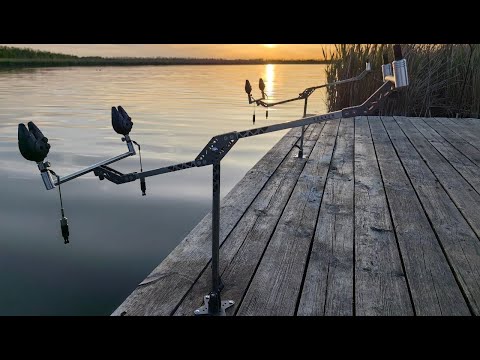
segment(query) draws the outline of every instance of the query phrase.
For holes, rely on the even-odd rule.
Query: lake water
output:
[[[253,105],[249,105],[244,90],[245,79],[249,78],[258,96],[258,77],[264,79],[271,100],[296,97],[304,88],[325,83],[324,65],[243,65],[231,66],[107,67],[97,68],[79,67],[0,70],[0,315],[109,315],[211,209],[211,167],[194,168],[147,179],[147,197],[142,197],[138,182],[116,185],[106,180],[100,182],[92,173],[62,185],[63,202],[70,229],[70,244],[64,246],[60,231],[58,190],[45,190],[36,165],[22,158],[17,147],[17,124],[34,121],[49,139],[51,147],[48,157],[54,171],[62,176],[126,151],[125,145],[111,127],[111,107],[122,105],[134,121],[131,137],[141,144],[144,171],[194,159],[212,136],[225,132],[252,128],[300,118],[303,112],[303,102],[299,101],[271,108],[266,121],[264,108],[256,107],[256,125],[252,126]],[[285,131],[240,140],[222,162],[222,198],[267,151],[284,135]],[[309,98],[309,113],[326,111],[325,92],[319,90]],[[125,173],[139,170],[138,155],[110,165]]]

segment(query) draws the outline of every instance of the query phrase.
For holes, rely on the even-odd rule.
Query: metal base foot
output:
[[[194,315],[197,316],[226,316],[226,314],[225,310],[230,307],[234,305],[234,301],[232,300],[221,301],[220,306],[218,312],[213,311],[209,311],[213,306],[209,306],[210,299],[210,295],[205,295],[204,298],[204,305],[196,310],[194,311]]]
[[[303,152],[301,151],[300,150],[298,154],[294,156],[296,158],[303,159]]]

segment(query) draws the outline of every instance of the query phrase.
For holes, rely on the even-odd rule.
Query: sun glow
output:
[[[269,48],[273,48],[277,46],[276,44],[264,44],[265,47]]]

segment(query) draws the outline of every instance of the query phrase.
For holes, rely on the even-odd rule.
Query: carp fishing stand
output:
[[[48,140],[33,122],[28,122],[28,128],[23,124],[18,125],[18,143],[20,152],[25,159],[36,162],[46,189],[51,190],[57,186],[60,191],[60,184],[67,182],[93,171],[100,180],[106,179],[116,184],[120,184],[140,180],[141,189],[144,196],[146,188],[145,178],[195,167],[200,167],[212,165],[213,172],[212,231],[212,287],[210,293],[204,296],[204,306],[194,311],[194,315],[211,315],[216,316],[225,315],[225,309],[235,304],[233,300],[221,301],[220,293],[224,286],[221,280],[219,272],[219,259],[220,201],[220,167],[221,161],[232,148],[239,139],[287,129],[306,126],[323,121],[369,115],[373,113],[384,99],[395,89],[402,88],[408,86],[408,77],[406,60],[402,56],[400,45],[394,45],[394,52],[395,59],[390,65],[384,54],[384,65],[382,66],[383,84],[362,104],[323,114],[306,117],[306,108],[308,96],[317,88],[357,80],[371,70],[368,63],[365,71],[356,78],[349,79],[306,89],[296,98],[274,103],[266,104],[263,99],[255,100],[251,95],[251,87],[247,79],[246,86],[246,91],[251,101],[266,107],[297,100],[305,99],[304,118],[283,123],[241,131],[236,131],[214,136],[194,160],[178,164],[147,171],[134,172],[125,174],[106,166],[123,159],[136,154],[133,144],[139,145],[129,137],[133,123],[130,117],[122,107],[112,108],[112,126],[117,133],[123,135],[122,141],[126,142],[128,151],[122,154],[92,165],[67,176],[59,176],[50,169],[51,164],[44,161],[49,151],[50,147]],[[66,244],[69,236],[67,219],[61,206],[61,230]]]
[[[267,96],[265,92],[265,85],[262,78],[259,79],[259,86],[262,96],[260,99],[256,99],[251,95],[252,87],[248,79],[245,81],[245,92],[247,92],[249,104],[255,103],[257,107],[260,105],[267,108],[266,111],[266,117],[268,120],[268,108],[278,105],[300,100],[304,100],[304,108],[303,117],[307,117],[307,108],[308,98],[318,89],[331,86],[335,86],[347,83],[359,81],[371,72],[371,64],[367,59],[365,70],[357,76],[347,79],[337,81],[307,88],[300,93],[297,97],[275,102],[268,102],[264,101]],[[305,126],[302,126],[300,139],[300,145],[294,144],[299,149],[298,158],[303,158],[303,149]],[[253,115],[253,122],[255,125],[255,112]]]

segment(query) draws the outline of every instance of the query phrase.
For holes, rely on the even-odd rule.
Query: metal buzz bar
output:
[[[64,212],[60,188],[60,184],[65,183],[99,168],[136,154],[132,142],[136,143],[128,135],[133,125],[131,119],[123,108],[119,105],[118,110],[112,106],[112,126],[117,133],[124,135],[122,141],[126,142],[128,150],[127,152],[89,166],[81,170],[66,176],[58,176],[54,171],[50,169],[51,165],[48,161],[44,161],[51,147],[48,140],[33,122],[28,122],[28,128],[22,123],[18,125],[18,143],[20,152],[25,159],[36,162],[42,179],[47,190],[52,190],[58,185],[61,205],[61,213],[62,217],[60,221],[62,235],[66,244],[69,243],[68,219],[65,217]],[[144,195],[144,182],[141,187]],[[57,179],[53,179],[52,174]]]
[[[372,114],[393,90],[408,86],[408,77],[406,60],[402,56],[400,46],[395,44],[394,49],[395,58],[390,73],[387,64],[382,67],[384,83],[366,100],[362,104],[323,114],[315,115],[283,123],[241,131],[235,131],[214,136],[203,149],[194,160],[152,170],[124,174],[106,166],[122,157],[130,156],[135,153],[128,135],[131,128],[131,120],[127,114],[128,121],[122,116],[123,126],[120,133],[124,135],[129,149],[127,153],[94,165],[79,172],[63,178],[56,182],[48,181],[42,176],[47,189],[52,189],[54,185],[70,180],[91,171],[102,180],[106,179],[116,184],[120,184],[134,181],[138,179],[142,182],[149,177],[196,167],[211,165],[213,170],[212,193],[212,258],[211,262],[212,274],[212,285],[210,293],[204,296],[204,305],[194,311],[194,315],[226,316],[225,310],[235,304],[233,300],[222,301],[220,294],[224,286],[219,273],[220,221],[220,179],[221,161],[233,147],[239,139],[245,138],[282,130],[306,126],[324,121]],[[23,124],[19,124],[19,149],[26,159],[42,163],[48,152],[47,140],[34,124],[29,122],[30,134]],[[116,131],[114,120],[112,115],[112,123]],[[119,106],[119,112],[126,113]],[[43,165],[48,169],[49,165]]]
[[[307,88],[296,97],[289,99],[276,102],[264,102],[266,95],[264,91],[265,85],[262,78],[259,79],[259,85],[262,95],[261,99],[255,99],[251,94],[252,88],[248,79],[247,81],[246,79],[245,90],[248,96],[249,104],[255,103],[258,107],[260,105],[267,108],[266,113],[266,118],[268,118],[268,108],[281,104],[300,100],[304,99],[304,108],[303,117],[307,117],[307,105],[309,96],[311,96],[315,90],[326,87],[335,86],[342,84],[359,81],[361,80],[372,71],[370,62],[367,60],[364,70],[358,75],[354,77],[329,83]],[[300,139],[300,145],[294,145],[299,149],[298,158],[303,158],[303,148],[305,127],[302,127]],[[253,115],[253,121],[255,124],[255,115]]]

